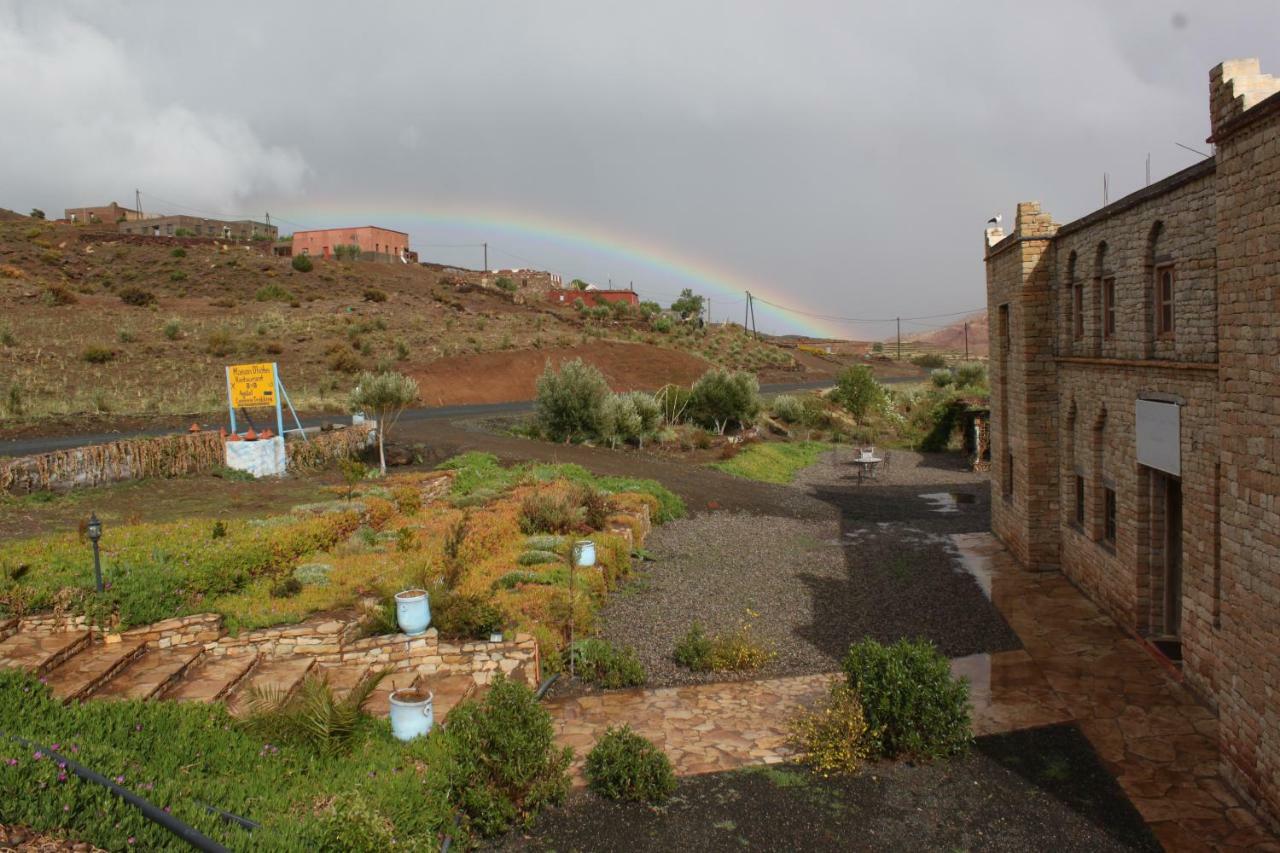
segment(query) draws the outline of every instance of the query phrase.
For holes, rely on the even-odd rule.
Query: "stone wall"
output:
[[[0,493],[22,494],[37,491],[61,491],[147,477],[172,477],[206,473],[224,465],[226,460],[223,440],[217,432],[204,431],[112,442],[23,457],[0,459]],[[290,438],[286,445],[290,466],[302,469],[313,468],[359,452],[369,443],[375,423],[366,423],[328,431],[308,430],[308,439]]]
[[[1006,237],[996,231],[988,232],[987,262],[988,308],[993,326],[989,367],[992,396],[991,469],[993,475],[992,530],[1025,565],[1046,571],[1058,566],[1057,538],[1053,532],[1057,515],[1056,370],[1054,351],[1048,252],[1057,227],[1050,216],[1041,211],[1038,202],[1019,203],[1014,231]]]
[[[1277,80],[1257,80],[1257,62],[1224,64],[1211,72],[1211,103],[1221,106],[1214,114],[1213,140],[1217,146],[1217,263],[1220,367],[1219,386],[1221,465],[1221,587],[1219,727],[1224,771],[1246,795],[1265,805],[1273,818],[1280,819],[1280,656],[1275,645],[1280,636],[1280,335],[1277,330],[1280,308],[1280,95],[1257,103],[1256,91],[1275,92]],[[1249,76],[1237,86],[1231,74],[1243,71]]]

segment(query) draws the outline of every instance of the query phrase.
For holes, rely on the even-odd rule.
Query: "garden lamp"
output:
[[[104,586],[101,569],[100,560],[99,542],[102,532],[102,524],[94,512],[87,523],[87,534],[93,545],[96,592],[100,593],[104,592]]]

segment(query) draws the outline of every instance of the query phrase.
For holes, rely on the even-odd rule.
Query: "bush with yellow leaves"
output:
[[[792,725],[792,742],[804,754],[804,760],[823,775],[852,772],[857,769],[870,753],[867,724],[861,703],[856,692],[845,684],[836,684],[832,688],[830,695],[819,707],[798,717]]]

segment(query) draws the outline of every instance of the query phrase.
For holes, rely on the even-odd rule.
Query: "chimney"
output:
[[[1226,125],[1263,100],[1280,91],[1280,80],[1268,74],[1261,73],[1260,63],[1257,57],[1224,61],[1210,70],[1210,113],[1212,132],[1211,140],[1216,140]]]

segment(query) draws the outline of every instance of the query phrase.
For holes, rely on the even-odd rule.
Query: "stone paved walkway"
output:
[[[953,660],[952,671],[970,677],[975,734],[984,735],[1075,720],[1167,850],[1280,851],[1280,843],[1226,785],[1218,772],[1217,719],[1149,655],[1060,574],[1025,572],[991,534],[956,534],[951,537],[962,560],[1024,643],[1023,650]],[[584,756],[607,726],[626,723],[665,750],[680,776],[721,771],[752,764],[780,763],[795,755],[787,742],[788,724],[797,711],[821,699],[836,674],[818,674],[768,680],[615,692],[560,698],[549,703],[560,743],[576,748],[575,776],[580,781]]]
[[[1280,843],[1226,785],[1218,770],[1217,719],[1132,638],[1123,631],[1059,573],[1034,573],[1024,570],[991,534],[956,534],[952,538],[967,568],[988,585],[993,602],[1022,640],[1026,654],[1053,689],[1163,845],[1169,850],[1229,850],[1280,851]]]

